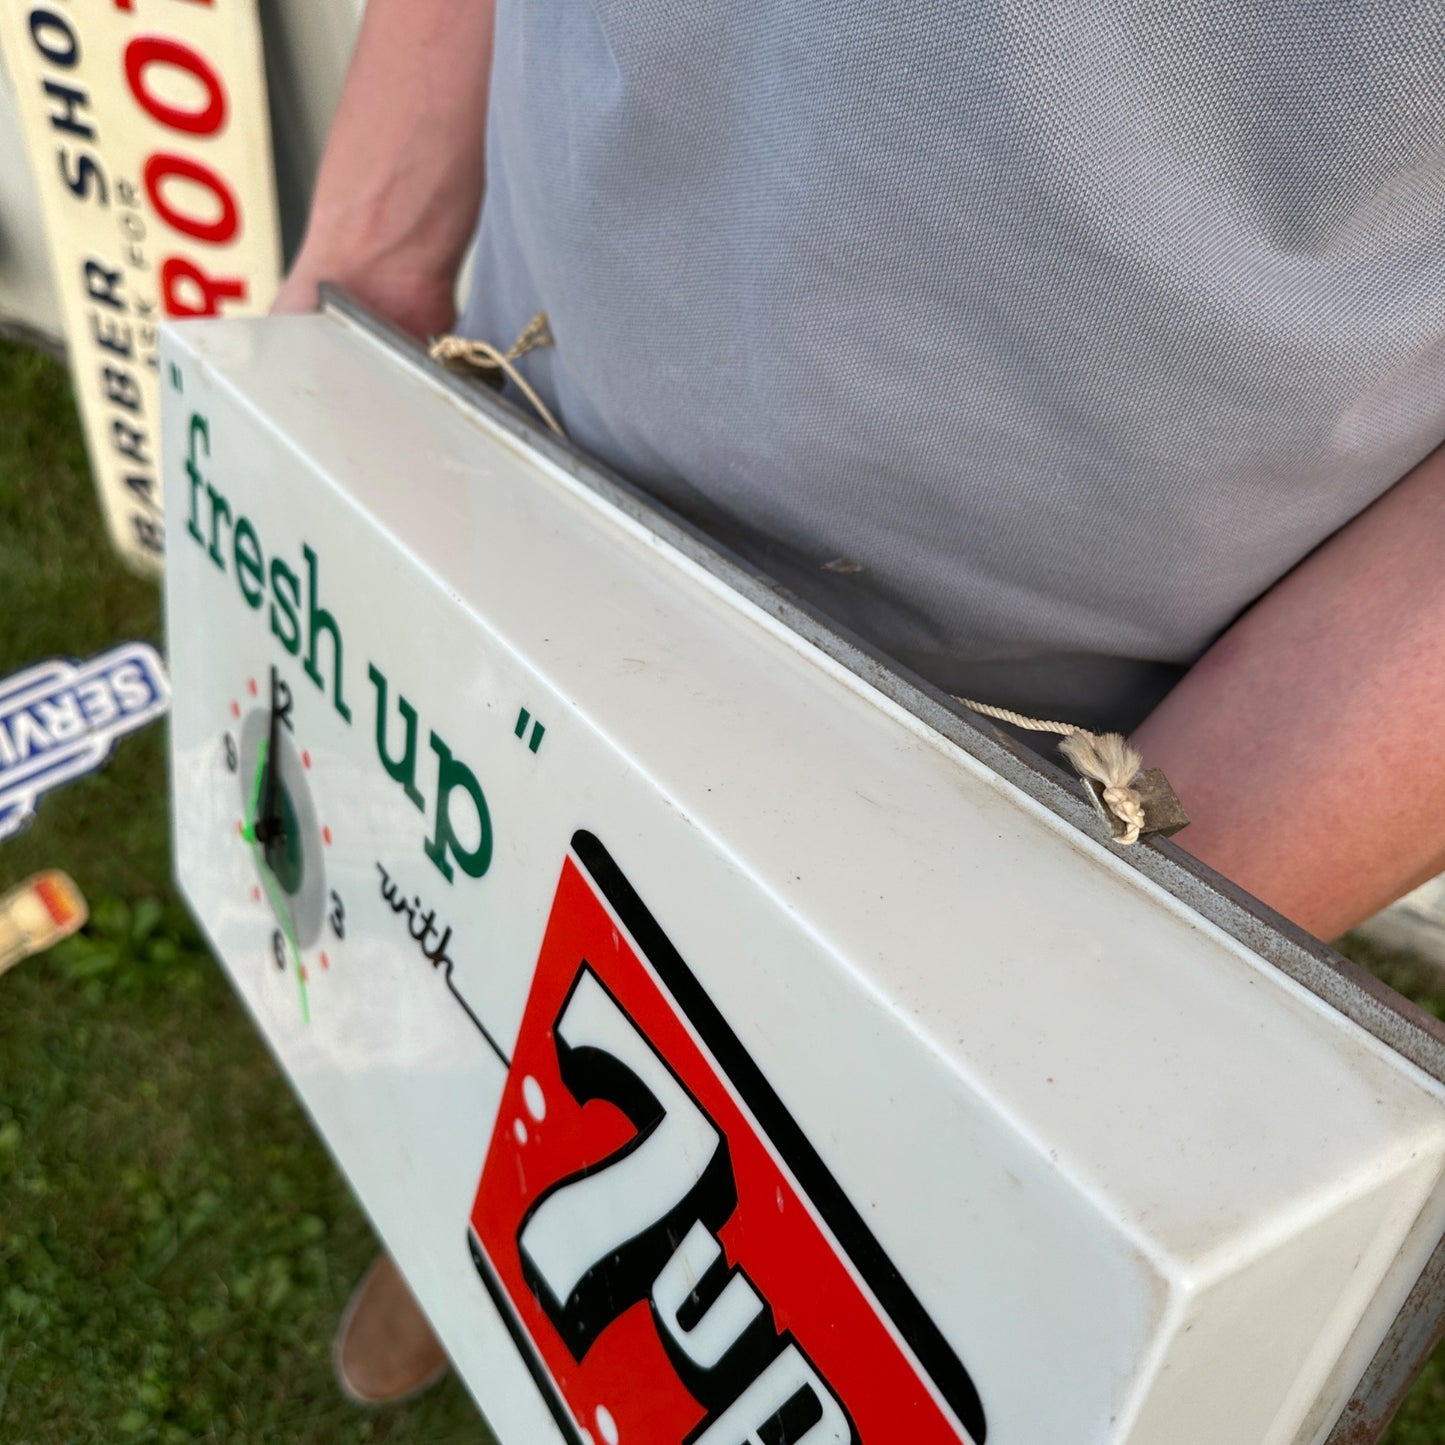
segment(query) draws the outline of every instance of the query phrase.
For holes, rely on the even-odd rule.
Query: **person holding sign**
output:
[[[536,6],[371,0],[328,150],[305,243],[276,308],[306,310],[329,279],[419,337],[456,329],[503,345],[545,310],[556,344],[524,358],[528,379],[579,445],[757,561],[775,578],[947,691],[1131,735],[1149,763],[1164,768],[1194,820],[1180,843],[1306,930],[1330,939],[1445,868],[1445,755],[1435,746],[1445,709],[1444,457],[1445,253],[1434,241],[1445,186],[1438,141],[1445,63],[1416,11],[1361,14],[1344,0],[1265,15],[1236,1],[1175,0],[1146,14],[1111,0],[1046,13],[1014,0],[884,7],[689,3],[641,9],[595,0]],[[434,1374],[443,1359],[393,1267],[380,1266],[342,1331],[341,1375],[358,1399],[395,1398]],[[452,303],[456,272],[472,248],[472,292],[458,323]]]

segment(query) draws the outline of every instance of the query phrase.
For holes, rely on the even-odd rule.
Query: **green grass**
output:
[[[421,1442],[436,1445],[490,1440],[455,1378],[408,1407],[366,1415],[337,1395],[329,1368],[330,1333],[353,1283],[377,1247],[366,1222],[170,889],[161,727],[122,742],[106,770],[44,799],[32,828],[0,846],[0,891],[41,867],[66,867],[97,908],[85,940],[20,966],[0,981],[0,1441],[13,1445],[83,1442]],[[159,639],[159,593],[118,566],[104,538],[63,372],[45,358],[0,344],[0,677],[52,655],[87,656],[128,638]],[[1390,1445],[1438,1445],[1445,1440],[1445,1353],[1432,1360],[1387,1438]],[[1409,964],[1365,952],[1359,960],[1409,987]]]

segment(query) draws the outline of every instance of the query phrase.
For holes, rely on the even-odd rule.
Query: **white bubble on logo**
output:
[[[606,1407],[598,1405],[595,1412],[595,1418],[598,1430],[607,1445],[618,1445],[619,1437],[619,1432],[613,1417]]]
[[[542,1087],[535,1077],[528,1075],[523,1079],[522,1090],[525,1107],[534,1120],[541,1122],[546,1116],[546,1100]]]

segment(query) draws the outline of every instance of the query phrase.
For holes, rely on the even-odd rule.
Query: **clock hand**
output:
[[[259,750],[254,774],[249,807],[243,830],[243,836],[248,843],[264,842],[264,838],[258,835],[258,808],[265,779],[269,747],[267,742],[263,741]]]
[[[257,860],[262,864],[264,878],[292,963],[297,982],[304,1023],[310,1024],[309,1003],[304,970],[286,902],[275,882],[270,870],[266,868],[263,857]]]
[[[256,823],[256,833],[259,840],[267,846],[284,838],[284,822],[279,810],[277,785],[280,761],[280,741],[281,711],[278,705],[278,679],[274,666],[271,670],[271,702],[268,738],[262,756],[265,761],[265,776],[262,812]]]

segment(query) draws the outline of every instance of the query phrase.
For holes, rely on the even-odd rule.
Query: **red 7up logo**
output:
[[[742,1046],[595,837],[578,833],[562,874],[471,1218],[472,1255],[568,1440],[588,1445],[983,1445],[987,1430],[981,1402],[967,1373]]]

